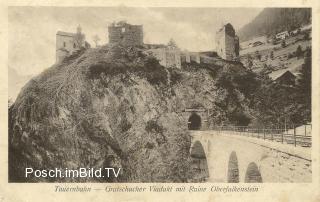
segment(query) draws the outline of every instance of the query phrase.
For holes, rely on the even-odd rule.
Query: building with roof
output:
[[[86,45],[85,40],[85,36],[82,32],[82,30],[80,26],[77,27],[77,31],[76,33],[72,33],[60,31],[59,30],[56,34],[56,62],[60,62],[66,57],[81,49],[81,47],[85,47]]]
[[[241,49],[245,49],[258,46],[263,44],[267,43],[267,37],[265,36],[258,36],[260,37],[256,37],[250,40],[244,41],[240,43],[240,45]]]
[[[272,74],[274,73],[269,74],[269,76],[274,82],[284,85],[295,85],[297,76],[290,71],[288,70],[286,71],[281,74]]]
[[[276,37],[276,39],[282,40],[286,39],[289,35],[289,32],[287,31],[282,31],[284,32],[277,33],[275,37]]]

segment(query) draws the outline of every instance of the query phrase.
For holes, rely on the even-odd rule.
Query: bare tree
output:
[[[76,45],[77,48],[80,48],[84,45],[85,35],[81,33],[82,30],[80,26],[80,24],[77,28],[77,32],[74,36],[74,41]]]
[[[173,48],[177,48],[176,42],[171,38],[168,43],[168,46]]]
[[[100,38],[98,35],[94,35],[93,38],[94,44],[95,42],[96,47],[98,47],[98,44],[101,39]]]
[[[84,38],[84,34],[80,33],[76,33],[74,37],[74,40],[76,44],[76,48],[77,47],[79,48],[83,46]]]

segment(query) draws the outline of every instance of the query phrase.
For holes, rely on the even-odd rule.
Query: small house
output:
[[[289,32],[288,31],[284,31],[276,34],[276,39],[282,40],[286,39],[289,35]]]
[[[297,76],[292,73],[292,72],[288,70],[284,72],[285,73],[280,74],[277,72],[272,72],[269,76],[274,82],[284,85],[295,85]]]

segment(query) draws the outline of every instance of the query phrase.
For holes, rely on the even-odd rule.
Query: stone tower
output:
[[[143,26],[141,25],[133,25],[129,24],[124,21],[121,21],[117,23],[112,23],[108,28],[109,43],[111,44],[120,43],[123,45],[128,46],[136,46],[143,45]]]
[[[239,40],[238,36],[236,36],[233,26],[229,23],[225,25],[216,33],[216,51],[219,56],[224,59],[227,60],[233,61],[238,60],[239,54]]]
[[[77,27],[77,31],[76,33],[72,33],[59,31],[56,33],[56,62],[60,62],[66,57],[72,54],[76,51],[80,49],[82,48],[80,47],[85,47],[85,36],[82,32],[80,25]]]

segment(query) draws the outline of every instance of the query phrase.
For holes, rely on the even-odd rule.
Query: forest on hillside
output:
[[[293,30],[298,28],[304,25],[311,23],[311,13],[312,13],[310,8],[265,8],[253,21],[249,23],[244,26],[238,31],[238,35],[240,39],[240,41],[244,41],[249,40],[255,37],[264,35],[271,36],[282,31],[288,30]]]

